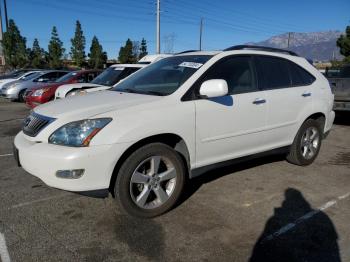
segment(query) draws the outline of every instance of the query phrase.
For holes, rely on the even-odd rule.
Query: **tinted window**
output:
[[[222,79],[226,80],[229,89],[228,92],[230,95],[234,94],[238,94],[258,91],[254,75],[254,72],[251,57],[247,56],[234,56],[217,62],[214,66],[210,68],[206,74],[202,79],[199,84],[200,87],[200,84],[207,80],[216,79]]]
[[[291,87],[291,82],[289,74],[288,63],[290,63],[286,60],[274,57],[261,56],[256,57],[258,69],[258,75],[259,83],[263,89],[268,90],[282,88]]]
[[[299,66],[292,62],[289,62],[290,74],[291,76],[292,86],[304,86],[309,85],[315,81],[315,78],[309,73],[305,70]]]

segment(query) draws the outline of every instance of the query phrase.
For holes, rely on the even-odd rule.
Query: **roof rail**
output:
[[[180,52],[175,54],[175,55],[187,53],[193,52],[197,52],[199,50],[187,50]]]
[[[265,51],[270,52],[285,53],[294,56],[299,56],[295,52],[283,49],[276,48],[263,46],[247,45],[235,45],[237,46],[232,46],[228,48],[224,49],[224,51],[243,50],[248,50]]]

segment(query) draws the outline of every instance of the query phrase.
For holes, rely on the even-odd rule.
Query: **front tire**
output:
[[[25,102],[25,97],[24,97],[26,90],[21,90],[18,95],[18,102],[22,102],[21,103]]]
[[[158,216],[170,210],[175,204],[179,198],[184,187],[185,176],[186,172],[185,166],[181,157],[173,148],[161,143],[153,143],[144,146],[138,149],[128,157],[122,165],[119,171],[114,189],[115,196],[120,205],[125,212],[131,215],[139,217],[148,218]]]
[[[294,140],[289,153],[287,156],[287,159],[290,163],[302,166],[307,166],[314,162],[319,152],[322,142],[322,129],[319,121],[312,119],[307,119],[300,128]]]

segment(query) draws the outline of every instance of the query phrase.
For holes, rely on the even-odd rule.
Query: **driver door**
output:
[[[228,95],[223,97],[195,100],[196,116],[196,167],[199,167],[263,151],[265,140],[264,130],[266,125],[267,111],[265,92],[258,88],[253,60],[251,56],[239,56],[235,55],[221,60],[214,64],[196,84],[195,91],[197,93],[202,83],[207,80],[214,79],[225,79],[228,85]]]

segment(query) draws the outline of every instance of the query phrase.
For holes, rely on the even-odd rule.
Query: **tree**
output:
[[[345,62],[350,63],[350,26],[347,26],[346,29],[345,35],[342,34],[338,39],[337,41],[337,45],[340,49],[340,53],[345,57],[344,60]]]
[[[147,49],[147,44],[145,39],[143,38],[142,38],[140,47],[139,58],[140,59],[147,55],[148,54]]]
[[[92,40],[91,46],[90,49],[90,53],[88,54],[89,60],[88,62],[90,67],[95,69],[102,68],[104,67],[102,66],[106,63],[107,59],[107,55],[106,52],[104,52],[102,47],[99,42],[96,36],[94,36]]]
[[[80,23],[77,19],[76,23],[76,27],[74,36],[71,40],[71,45],[72,43],[71,50],[71,55],[72,59],[76,65],[80,67],[84,64],[86,55],[85,54],[85,46],[86,42],[85,38],[83,34],[82,28]]]
[[[138,60],[138,59],[140,52],[140,42],[138,41],[132,41],[133,48],[131,49],[133,49],[132,54],[133,52],[133,57],[134,61],[132,62],[136,63]]]
[[[37,38],[34,39],[32,50],[31,48],[30,53],[30,59],[31,67],[36,68],[44,68],[46,63],[45,54],[45,50],[40,47],[39,42]]]
[[[57,28],[54,26],[52,30],[51,37],[48,48],[48,56],[49,66],[52,68],[61,68],[62,66],[62,58],[64,54],[65,50],[63,47],[63,44],[58,35]]]
[[[132,63],[135,61],[135,57],[133,55],[133,46],[132,41],[128,38],[124,46],[120,48],[119,55],[118,59],[120,63]]]
[[[22,67],[28,64],[28,55],[26,47],[26,38],[21,36],[20,32],[13,19],[9,19],[9,25],[7,31],[3,35],[3,39],[2,43],[6,62],[10,67],[15,68]]]

